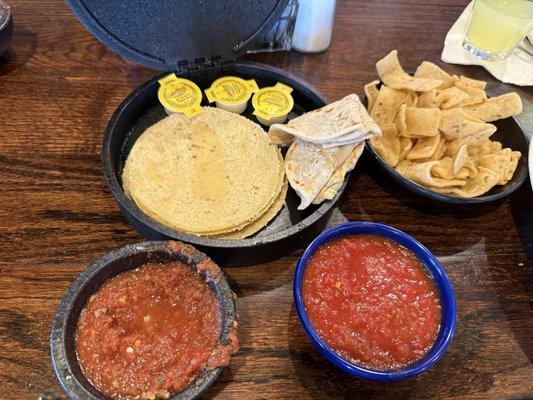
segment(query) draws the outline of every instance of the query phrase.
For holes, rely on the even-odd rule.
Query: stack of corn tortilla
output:
[[[326,200],[333,199],[342,185],[347,173],[354,168],[363,151],[365,140],[377,136],[381,136],[381,130],[368,114],[357,95],[351,94],[322,108],[304,114],[290,121],[286,124],[275,124],[270,127],[269,134],[271,141],[275,144],[282,146],[289,146],[285,159],[285,171],[290,184],[301,199],[300,209],[304,209],[313,204],[319,204]]]
[[[283,159],[278,148],[271,143],[268,136],[259,125],[242,116],[215,108],[205,107],[203,113],[190,119],[180,114],[174,114],[149,127],[138,139],[132,148],[126,161],[122,176],[124,191],[144,213],[161,223],[177,230],[195,235],[231,239],[245,238],[258,231],[274,218],[283,206],[288,186],[285,177]]]

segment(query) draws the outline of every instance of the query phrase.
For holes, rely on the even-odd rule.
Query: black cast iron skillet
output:
[[[514,151],[521,151],[521,156],[514,174],[511,180],[504,185],[497,185],[483,195],[471,198],[464,198],[440,193],[427,188],[404,177],[382,159],[374,150],[368,140],[366,146],[377,162],[387,173],[392,179],[409,190],[417,194],[434,201],[457,205],[464,205],[486,203],[498,200],[508,196],[520,187],[527,178],[528,170],[528,153],[529,145],[528,140],[524,132],[514,117],[509,117],[504,119],[490,122],[497,126],[497,130],[490,138],[491,140],[498,141],[502,143],[503,148],[510,148]],[[365,105],[367,104],[365,97]]]
[[[160,241],[158,242],[144,242],[127,246],[111,251],[95,261],[75,279],[62,299],[54,318],[52,326],[50,346],[52,362],[57,378],[71,400],[107,400],[111,399],[93,387],[83,374],[78,363],[75,348],[75,335],[79,315],[90,297],[110,278],[121,273],[149,263],[165,263],[180,261],[196,270],[201,262],[209,258],[189,245]],[[221,306],[222,318],[220,339],[223,344],[227,343],[229,335],[236,331],[236,312],[233,294],[223,274],[218,267],[214,266],[217,271],[215,279],[202,271],[201,275],[215,294]],[[189,400],[199,398],[214,382],[222,370],[222,366],[214,370],[201,372],[181,393],[170,395],[169,400]]]
[[[318,206],[311,206],[302,211],[298,210],[299,198],[293,190],[289,188],[285,204],[278,216],[264,228],[250,238],[235,240],[225,240],[194,236],[175,230],[156,221],[145,214],[123,193],[121,178],[123,165],[134,143],[144,130],[166,116],[165,111],[157,99],[158,79],[167,74],[162,74],[143,84],[127,97],[114,113],[106,130],[103,144],[102,161],[106,180],[123,214],[135,229],[148,239],[176,239],[193,244],[206,253],[221,265],[249,265],[264,262],[282,257],[307,244],[325,227],[328,218],[339,198],[345,189],[347,178],[335,198]],[[184,74],[178,74],[194,81],[202,90],[209,87],[214,80],[222,76],[233,75],[248,79],[255,79],[260,88],[281,82],[292,87],[295,105],[289,119],[308,111],[324,106],[327,102],[325,97],[302,79],[270,66],[248,62],[222,65],[218,68],[191,71]],[[257,122],[252,113],[251,101],[243,115]],[[204,95],[203,105],[208,105]]]

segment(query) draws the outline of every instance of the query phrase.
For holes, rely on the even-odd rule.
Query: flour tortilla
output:
[[[300,197],[301,203],[298,209],[302,210],[308,207],[317,196],[322,189],[329,181],[331,177],[341,163],[342,158],[346,159],[346,148],[341,146],[328,149],[323,148],[322,146],[297,139],[292,143],[287,152],[285,159],[285,166],[286,174],[291,186]]]
[[[124,167],[123,184],[125,192],[145,213],[159,222],[178,230],[197,235],[208,235],[221,234],[241,229],[265,213],[279,195],[284,181],[284,170],[281,155],[260,126],[242,116],[215,108],[205,107],[203,113],[191,119],[179,114],[173,114],[147,129],[136,142],[131,150]]]
[[[308,112],[290,121],[286,124],[275,124],[270,127],[269,132],[269,136],[274,143],[287,144],[290,140],[287,134],[299,139],[312,143],[325,145],[334,142],[337,146],[339,141],[345,144],[364,140],[369,137],[382,134],[380,129],[370,117],[356,94],[351,94],[338,101],[329,104],[319,109]]]
[[[317,196],[313,201],[313,204],[319,204],[326,200],[333,200],[344,181],[347,173],[353,170],[364,149],[364,143],[358,143],[353,149],[345,161],[340,164],[324,187],[321,190]]]

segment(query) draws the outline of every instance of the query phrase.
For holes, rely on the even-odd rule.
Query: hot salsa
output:
[[[221,309],[215,295],[198,273],[179,261],[168,264],[149,264],[113,277],[108,281],[90,298],[79,319],[76,338],[76,348],[79,362],[83,372],[93,385],[103,393],[113,398],[146,398],[151,399],[182,391],[200,371],[228,364],[231,354],[237,350],[236,336],[231,349],[226,348],[219,343],[221,324]]]
[[[441,319],[441,310],[437,291],[432,280],[423,266],[412,252],[387,238],[375,235],[352,235],[333,240],[320,247],[312,257],[305,270],[302,285],[303,302],[311,323],[321,337],[331,349],[350,362],[376,370],[393,370],[401,368],[422,359],[432,346],[439,330]]]

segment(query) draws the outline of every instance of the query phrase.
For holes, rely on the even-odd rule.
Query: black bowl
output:
[[[106,130],[103,144],[102,161],[106,180],[123,214],[133,226],[146,238],[158,240],[171,238],[190,243],[205,252],[221,265],[251,265],[279,258],[310,242],[326,225],[328,217],[345,189],[347,178],[335,198],[318,206],[311,206],[304,210],[298,210],[299,198],[293,190],[289,188],[285,204],[279,214],[263,229],[249,238],[237,240],[224,240],[196,236],[177,231],[152,219],[137,207],[124,193],[121,183],[122,168],[132,146],[145,129],[166,116],[164,109],[157,99],[158,81],[165,73],[145,83],[128,96],[113,115]],[[224,75],[235,75],[247,79],[255,79],[260,87],[269,86],[279,82],[285,83],[293,88],[294,108],[288,118],[292,118],[305,112],[324,106],[327,101],[325,97],[310,85],[295,76],[272,67],[256,63],[241,63],[227,64],[214,68],[190,71],[186,73],[178,74],[194,81],[202,89],[209,87],[214,80]],[[243,115],[256,122],[250,100],[248,107]],[[203,105],[208,104],[204,97]]]
[[[483,195],[471,198],[465,198],[439,193],[427,188],[404,177],[382,159],[374,150],[368,140],[366,146],[369,151],[381,167],[398,183],[414,193],[435,201],[458,205],[477,204],[491,202],[505,197],[509,195],[519,188],[527,178],[528,170],[528,153],[529,145],[527,137],[515,118],[510,117],[504,119],[492,122],[497,127],[497,131],[490,137],[493,140],[501,142],[504,148],[510,148],[515,151],[520,151],[522,155],[519,161],[512,179],[504,185],[499,185],[494,187],[489,191]]]
[[[110,252],[95,261],[75,279],[62,299],[53,321],[50,345],[52,363],[58,380],[71,400],[107,400],[111,399],[98,391],[87,379],[82,372],[75,352],[75,336],[78,319],[90,296],[94,293],[110,278],[121,273],[149,263],[165,263],[180,261],[197,270],[199,264],[203,261],[208,260],[207,256],[190,246],[175,242],[159,241],[161,242],[143,242],[123,247]],[[220,303],[222,312],[222,326],[220,338],[221,343],[227,343],[229,335],[235,331],[236,323],[236,312],[233,294],[222,272],[213,264],[217,275],[215,279],[204,272],[200,272]],[[213,370],[201,372],[181,393],[170,395],[169,400],[186,400],[199,398],[214,382],[222,371],[222,367]]]
[[[7,50],[13,34],[13,20],[11,14],[10,7],[4,3],[0,0],[0,54]]]

